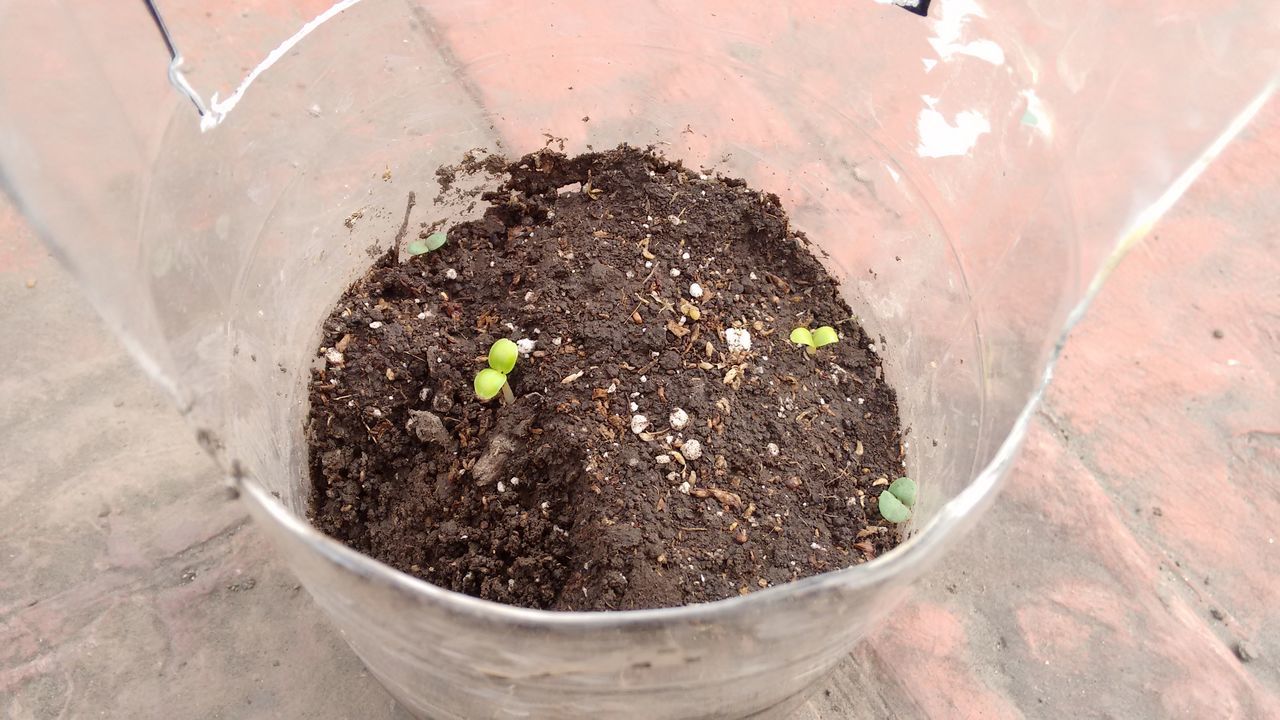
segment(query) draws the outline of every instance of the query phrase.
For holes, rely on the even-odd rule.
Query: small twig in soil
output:
[[[394,242],[394,246],[398,254],[400,246],[406,235],[408,230],[410,214],[416,203],[416,194],[411,190],[408,195],[404,217],[401,225],[395,236]]]
[[[364,426],[373,442],[376,444],[380,444],[377,436],[363,419],[361,419],[361,424]]]

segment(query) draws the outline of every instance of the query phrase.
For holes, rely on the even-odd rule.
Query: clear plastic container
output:
[[[982,515],[1011,464],[1062,338],[1113,261],[1166,209],[1274,90],[1280,63],[1280,6],[1270,0],[1195,3],[1034,0],[989,8],[968,0],[936,0],[928,20],[880,3],[629,3],[345,2],[305,28],[286,11],[221,34],[194,8],[175,8],[169,26],[199,63],[189,79],[207,101],[204,120],[165,82],[163,49],[141,7],[20,0],[0,4],[0,167],[5,185],[150,374],[164,385],[279,551],[373,673],[408,709],[431,718],[731,718],[784,716]],[[632,142],[779,194],[798,226],[820,245],[881,352],[909,429],[908,471],[921,485],[909,541],[865,565],[707,605],[621,613],[553,613],[507,607],[445,591],[385,567],[318,534],[306,523],[305,384],[324,315],[341,292],[397,234],[410,190],[420,200],[409,221],[459,220],[479,211],[452,203],[434,204],[436,168],[476,146],[517,155],[545,145],[545,132],[564,139],[568,152]]]

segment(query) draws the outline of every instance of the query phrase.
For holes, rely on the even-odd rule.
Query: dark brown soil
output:
[[[739,180],[707,177],[641,150],[626,147],[570,158],[546,149],[508,165],[506,183],[483,196],[492,204],[481,220],[451,227],[444,248],[400,262],[390,253],[347,291],[325,323],[320,357],[328,358],[311,383],[309,436],[313,523],[326,533],[400,570],[443,587],[504,603],[560,610],[639,609],[712,601],[859,563],[896,545],[900,533],[878,517],[876,497],[901,469],[901,437],[894,391],[881,380],[879,358],[802,234],[791,230],[776,196],[749,189]],[[478,402],[471,387],[491,344],[500,337],[537,342],[509,376],[515,403]],[[793,326],[835,325],[843,339],[810,355],[787,339]],[[736,328],[750,333],[750,351],[732,351],[725,334]],[[682,430],[671,426],[677,407],[689,417]],[[632,432],[636,414],[649,419],[642,433]]]

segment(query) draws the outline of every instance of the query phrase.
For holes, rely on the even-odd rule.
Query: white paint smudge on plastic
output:
[[[981,113],[975,110],[962,111],[955,115],[954,123],[949,121],[935,107],[939,99],[927,95],[922,97],[925,104],[918,118],[918,132],[920,140],[917,149],[918,156],[934,158],[967,155],[976,144],[979,137],[991,131],[990,123]]]
[[[326,22],[362,0],[342,0],[302,26],[299,30],[270,52],[264,60],[252,69],[231,95],[225,100],[219,100],[217,92],[210,97],[210,114],[201,117],[200,127],[202,132],[211,129],[221,123],[229,112],[236,106],[250,85],[263,73],[289,52],[304,38]]]
[[[941,15],[933,25],[936,35],[928,40],[942,61],[949,61],[955,56],[959,55],[977,58],[996,65],[1002,65],[1005,59],[1003,48],[992,40],[979,38],[965,42],[960,41],[969,17],[986,17],[985,13],[975,0],[949,0],[939,5]]]
[[[1019,93],[1027,101],[1027,107],[1022,120],[1022,124],[1034,127],[1048,137],[1052,137],[1053,129],[1053,119],[1046,105],[1038,96],[1033,87]]]

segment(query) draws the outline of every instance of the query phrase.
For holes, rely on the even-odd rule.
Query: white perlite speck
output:
[[[690,284],[689,289],[689,295],[694,298],[701,298],[705,292],[702,287],[699,283],[695,282]]]
[[[774,443],[768,443],[767,448],[766,446],[767,451],[770,456],[778,456],[780,452],[780,449],[778,445]]]
[[[634,402],[629,402],[629,408],[631,412],[636,413],[639,408],[638,404]]]
[[[676,407],[671,413],[669,417],[669,422],[672,428],[676,430],[680,430],[687,426],[689,419],[689,415],[682,408]]]
[[[702,455],[703,450],[700,441],[694,439],[690,439],[685,441],[681,448],[681,453],[686,460],[698,460]]]
[[[630,423],[630,427],[633,433],[638,434],[642,433],[649,425],[649,420],[643,415],[638,414],[633,416]]]
[[[671,457],[666,454],[660,454],[654,457],[655,462],[659,465],[665,465],[671,463]]]
[[[678,490],[682,493],[688,495],[692,488],[691,484],[686,481],[679,484]]]
[[[528,356],[535,349],[536,341],[528,338],[524,338],[517,341],[516,345],[519,353],[524,356]]]
[[[458,274],[456,270],[452,268],[448,268],[445,273],[446,278],[449,280],[457,280]]]
[[[745,329],[729,328],[724,331],[726,343],[731,352],[745,352],[750,351],[752,344],[752,340],[750,332]]]
[[[325,357],[329,363],[340,365],[344,363],[344,357],[343,353],[331,347],[326,353]]]
[[[675,278],[680,276],[681,272],[678,268],[671,268],[670,273],[671,277]]]
[[[371,329],[378,329],[382,327],[383,323],[379,321],[374,321],[368,324]]]

